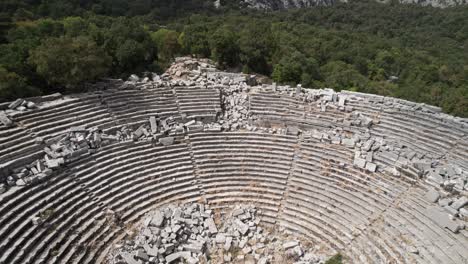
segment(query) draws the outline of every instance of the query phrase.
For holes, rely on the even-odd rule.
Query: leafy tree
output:
[[[232,67],[238,65],[240,61],[240,48],[238,42],[238,36],[231,30],[225,27],[221,27],[215,31],[210,40],[210,44],[212,52],[213,59],[217,61],[221,67]]]
[[[151,38],[156,46],[158,51],[158,55],[159,59],[167,62],[175,57],[181,51],[181,47],[178,41],[179,35],[176,31],[162,28],[151,34]]]
[[[275,48],[274,46],[273,37],[271,33],[271,29],[268,23],[258,23],[250,21],[241,33],[240,42],[241,52],[241,61],[248,66],[248,68],[255,72],[269,75],[271,72],[271,66],[268,61]]]
[[[184,29],[182,33],[179,37],[179,42],[184,52],[190,54],[197,55],[203,57],[209,57],[211,52],[208,40],[209,39],[208,30],[206,26],[202,25],[187,25]]]
[[[22,97],[26,97],[35,96],[40,94],[39,90],[28,86],[25,79],[15,73],[7,71],[4,67],[0,67],[0,102],[12,100],[16,98]]]
[[[71,37],[61,37],[59,38],[51,38],[44,40],[41,45],[31,52],[29,62],[35,66],[37,72],[47,80],[50,85],[60,85],[65,87],[70,91],[77,87],[81,83],[88,81],[92,81],[104,76],[109,71],[111,59],[103,50],[97,46],[95,42],[85,37],[69,38]]]
[[[321,74],[324,78],[326,87],[332,87],[336,89],[341,90],[353,89],[358,91],[362,91],[366,87],[367,79],[362,75],[351,65],[341,61],[333,61],[326,64],[320,68]]]
[[[299,52],[295,51],[289,56],[285,56],[275,65],[273,70],[272,77],[276,82],[294,84],[294,85],[300,83],[307,87],[315,87],[314,81],[318,81],[320,79],[318,63],[312,58],[308,58]]]

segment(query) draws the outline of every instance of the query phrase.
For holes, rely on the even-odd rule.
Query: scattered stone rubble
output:
[[[18,99],[8,104],[7,108],[9,109],[1,111],[0,112],[0,121],[4,126],[9,127],[13,126],[13,122],[8,115],[12,112],[19,111],[23,112],[28,110],[32,110],[37,108],[36,104],[34,102],[25,100],[23,99]]]
[[[308,248],[299,239],[290,237],[280,232],[272,232],[261,227],[259,214],[262,212],[251,205],[238,205],[226,214],[222,215],[211,210],[207,204],[186,204],[181,206],[169,205],[146,214],[142,221],[141,228],[137,234],[129,234],[128,238],[117,245],[108,257],[109,263],[121,264],[154,263],[255,263],[259,264],[288,262],[301,264],[324,263],[326,257],[312,253],[313,248]]]
[[[255,76],[217,71],[212,62],[208,60],[199,60],[186,57],[176,59],[175,63],[162,75],[148,73],[142,78],[133,74],[126,82],[111,80],[122,89],[156,89],[160,87],[191,86],[216,88],[220,90],[222,114],[218,116],[216,121],[208,123],[195,120],[186,120],[182,123],[173,117],[162,118],[152,115],[146,123],[134,128],[124,126],[113,135],[107,135],[97,129],[71,128],[69,133],[58,136],[45,142],[45,157],[24,167],[15,169],[6,182],[0,184],[0,193],[5,191],[8,186],[20,186],[30,184],[50,176],[51,171],[68,162],[90,154],[107,142],[131,140],[137,141],[150,140],[156,144],[168,145],[175,144],[178,137],[183,137],[188,133],[200,131],[216,131],[242,130],[259,131],[297,136],[301,140],[314,140],[344,146],[354,151],[354,167],[371,172],[380,172],[399,177],[405,172],[412,171],[415,178],[422,179],[434,186],[433,192],[437,192],[441,198],[433,202],[439,202],[437,211],[428,212],[436,219],[442,214],[454,221],[466,220],[467,206],[455,202],[468,196],[468,172],[455,165],[446,165],[445,153],[435,154],[417,152],[397,140],[372,135],[372,127],[379,123],[379,117],[365,115],[347,104],[351,100],[372,102],[390,108],[405,111],[418,111],[438,114],[445,118],[460,119],[442,114],[439,108],[392,98],[349,92],[336,92],[331,89],[304,89],[299,85],[295,87],[263,84],[258,86]],[[319,113],[330,111],[341,111],[344,117],[333,119],[333,126],[325,125],[321,128],[308,129],[289,124],[279,127],[263,126],[257,122],[260,120],[249,111],[251,95],[258,91],[264,91],[297,99],[299,109],[304,112],[304,119],[309,118],[320,120],[320,114],[311,117],[306,108],[313,108]],[[25,111],[37,107],[34,103],[19,99],[8,105],[9,110],[0,111],[0,122],[10,127],[13,123],[9,115],[10,111]],[[461,224],[456,228],[449,228],[455,232],[461,229]]]

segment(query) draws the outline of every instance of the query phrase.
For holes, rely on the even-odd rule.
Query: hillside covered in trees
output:
[[[148,71],[162,72],[176,55],[192,55],[212,58],[225,69],[264,74],[281,83],[294,85],[300,82],[304,87],[317,88],[326,87],[386,95],[441,106],[446,112],[468,118],[468,6],[442,9],[414,5],[382,4],[371,1],[358,1],[330,6],[274,12],[265,12],[237,8],[233,0],[223,1],[223,9],[213,8],[212,1],[194,0],[31,0],[26,1],[6,0],[0,3],[0,101],[61,91],[67,93],[83,91],[83,83],[110,76],[124,78],[130,74]]]

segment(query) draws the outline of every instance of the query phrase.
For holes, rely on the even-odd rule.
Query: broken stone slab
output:
[[[299,96],[301,93],[302,89],[302,85],[300,84],[299,83],[296,87],[296,91],[295,92],[296,96]]]
[[[361,125],[362,123],[362,126],[366,127],[370,127],[373,123],[373,119],[366,117],[365,116],[362,120]]]
[[[151,222],[150,220],[150,225],[156,226],[157,227],[161,227],[164,221],[164,214],[162,212],[158,211],[157,211],[155,215],[153,215]]]
[[[468,197],[464,196],[461,197],[451,204],[451,207],[455,209],[456,210],[458,210],[468,204]]]
[[[355,146],[355,142],[354,139],[348,138],[343,138],[341,141],[342,145],[343,145],[349,148],[353,148]]]
[[[191,121],[185,123],[184,126],[189,127],[196,124],[196,121],[195,120],[191,120]]]
[[[440,197],[440,196],[439,192],[434,189],[430,189],[430,190],[426,192],[425,196],[424,196],[427,201],[434,203],[438,201]]]
[[[454,233],[457,233],[461,228],[462,227],[457,221],[450,219],[449,215],[441,210],[439,207],[438,207],[433,206],[426,209],[428,217],[429,216],[430,217],[432,221],[436,223],[440,226],[448,229]]]
[[[143,246],[143,247],[148,255],[151,256],[158,256],[159,252],[158,253],[158,248],[152,247],[147,244],[146,244],[144,245]]]
[[[376,164],[370,162],[366,162],[365,168],[367,168],[365,169],[371,172],[376,172],[377,166]]]
[[[299,130],[298,127],[292,126],[288,126],[286,129],[286,133],[289,135],[297,136],[299,134]]]
[[[140,262],[138,262],[138,261],[134,259],[132,255],[126,252],[121,252],[119,255],[122,257],[127,264],[140,264]]]
[[[22,105],[24,101],[23,99],[18,99],[16,100],[9,105],[8,108],[13,109],[14,109]]]
[[[174,137],[162,137],[164,138],[160,138],[159,141],[162,145],[167,146],[172,145],[174,142]]]
[[[140,250],[137,251],[135,255],[135,258],[143,261],[148,261],[149,257],[146,253],[145,251],[140,249]]]
[[[69,132],[87,132],[86,126],[74,126],[69,128]]]
[[[299,242],[297,241],[289,241],[283,244],[283,248],[286,250],[292,248],[293,248],[299,245]]]
[[[13,125],[13,123],[5,113],[4,111],[0,111],[0,122],[3,123],[4,126],[9,127]]]
[[[144,131],[144,125],[143,125],[141,126],[140,126],[137,130],[133,132],[134,137],[137,139],[141,137],[141,135],[142,137],[144,133],[143,129]]]
[[[165,257],[166,262],[168,263],[172,263],[182,258],[186,259],[191,258],[191,253],[187,251],[181,251],[183,252],[179,252],[173,253]]]
[[[36,107],[36,104],[34,102],[28,101],[30,102],[27,102],[26,106],[27,108],[32,109]]]
[[[156,116],[155,118],[155,116],[151,116],[149,120],[150,122],[151,131],[153,134],[157,132]]]
[[[203,252],[204,243],[191,243],[183,246],[184,250],[194,253],[199,253]]]
[[[366,160],[361,158],[355,158],[353,164],[355,166],[359,168],[363,168],[362,169],[366,168]]]
[[[339,98],[338,106],[340,107],[344,107],[345,105],[345,101],[346,103],[347,96],[343,95],[340,95]]]
[[[367,151],[371,150],[372,147],[375,142],[374,140],[370,139],[371,140],[367,140],[364,144],[362,149],[364,150],[362,151]]]
[[[237,230],[243,235],[244,235],[248,232],[249,228],[249,226],[241,221],[240,219],[235,219],[234,223],[235,225]]]
[[[213,219],[211,218],[207,218],[205,221],[205,225],[208,229],[208,230],[211,234],[215,234],[219,231],[218,230],[215,224]]]

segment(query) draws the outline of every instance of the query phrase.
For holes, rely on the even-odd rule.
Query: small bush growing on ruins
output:
[[[325,262],[325,264],[342,264],[343,258],[341,254],[339,253],[337,254],[336,254]]]
[[[239,247],[232,247],[229,249],[229,253],[231,253],[232,259],[235,259],[241,250]]]
[[[54,210],[52,209],[48,209],[44,211],[39,215],[41,216],[39,216],[42,221],[45,221],[46,220],[54,214]]]

